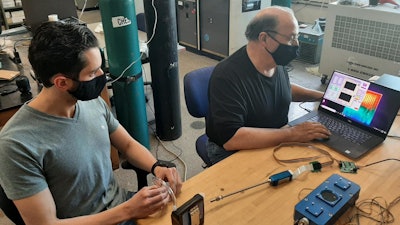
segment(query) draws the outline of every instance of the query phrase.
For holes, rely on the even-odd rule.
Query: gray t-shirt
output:
[[[119,124],[101,97],[90,101],[77,101],[74,118],[63,118],[42,113],[25,104],[19,110],[0,131],[0,184],[4,189],[8,197],[13,200],[21,199],[34,195],[48,187],[52,194],[56,204],[58,218],[66,218],[97,213],[117,205],[126,200],[126,191],[120,188],[115,180],[110,161],[110,143],[109,134],[115,131]]]

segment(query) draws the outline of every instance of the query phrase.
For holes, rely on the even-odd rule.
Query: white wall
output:
[[[230,22],[229,33],[229,55],[231,54],[247,43],[247,40],[245,36],[245,32],[247,25],[250,21],[259,11],[259,10],[247,12],[242,12],[242,1],[236,0],[230,0],[230,17],[229,24]],[[267,7],[271,5],[271,0],[261,0],[261,9]]]
[[[293,10],[298,21],[301,22],[308,24],[314,24],[315,20],[316,20],[320,17],[326,17],[327,15],[327,8],[325,7],[315,5],[296,4],[292,3],[291,6],[292,10]],[[324,6],[327,6],[327,3],[325,3]]]
[[[144,12],[144,6],[143,1],[145,0],[135,0],[135,4],[136,14]]]

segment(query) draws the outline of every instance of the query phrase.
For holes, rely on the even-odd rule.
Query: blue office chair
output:
[[[145,14],[143,13],[138,13],[136,16],[137,23],[138,29],[139,30],[145,32],[147,31],[146,27],[145,18]]]
[[[197,69],[188,73],[184,77],[184,92],[186,105],[189,112],[193,117],[200,118],[205,118],[207,114],[208,110],[208,86],[209,80],[215,66],[210,66],[212,67],[208,67]],[[207,135],[204,134],[197,138],[196,143],[196,150],[198,154],[202,159],[205,164],[205,167],[210,167],[212,164],[208,156],[206,146],[208,139]]]

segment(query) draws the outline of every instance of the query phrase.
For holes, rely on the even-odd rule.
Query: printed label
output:
[[[113,28],[121,27],[126,26],[131,24],[131,20],[130,20],[127,18],[122,16],[118,16],[116,17],[112,17],[112,22]]]

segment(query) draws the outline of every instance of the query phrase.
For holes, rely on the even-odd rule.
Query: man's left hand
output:
[[[182,182],[179,174],[176,168],[174,167],[169,168],[165,167],[157,166],[154,170],[154,174],[159,178],[169,183],[169,185],[174,192],[175,194],[179,194],[181,191],[182,186]]]

